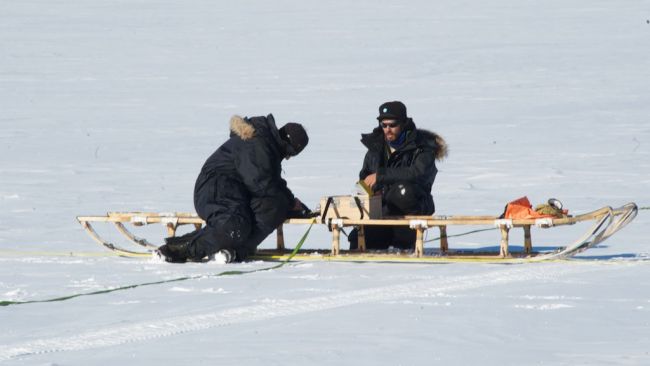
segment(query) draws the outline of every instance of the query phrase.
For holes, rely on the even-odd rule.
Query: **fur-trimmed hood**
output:
[[[418,129],[417,131],[419,135],[422,135],[422,138],[428,142],[433,142],[433,149],[436,160],[441,161],[445,159],[448,155],[448,146],[445,140],[441,136],[434,132],[428,130],[422,129]]]
[[[230,120],[230,129],[231,133],[239,137],[243,140],[250,140],[255,136],[256,130],[254,125],[238,115],[233,115]]]
[[[275,122],[274,115],[270,114],[266,116],[246,117],[242,117],[238,115],[233,115],[230,120],[230,125],[231,137],[236,136],[240,138],[244,141],[249,141],[255,138],[260,138],[271,142],[283,157],[287,154],[288,143],[280,137],[280,134]]]

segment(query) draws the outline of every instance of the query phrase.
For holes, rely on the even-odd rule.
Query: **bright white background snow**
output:
[[[376,106],[387,100],[402,99],[419,127],[436,131],[447,139],[452,153],[442,164],[433,192],[439,214],[499,214],[506,202],[526,194],[534,204],[556,196],[574,213],[631,201],[650,207],[650,1],[354,1],[243,1],[220,3],[212,1],[2,0],[0,10],[0,300],[36,300],[176,277],[268,267],[268,263],[174,265],[111,257],[89,239],[75,221],[75,215],[123,211],[191,211],[193,182],[203,162],[228,136],[227,121],[232,114],[257,115],[273,113],[279,122],[300,121],[309,129],[310,145],[301,156],[284,163],[285,176],[295,193],[313,207],[323,195],[349,194],[364,156],[359,136],[375,126]],[[610,240],[573,261],[529,265],[304,263],[242,276],[210,277],[58,302],[0,307],[0,363],[18,365],[202,365],[472,365],[650,365],[650,213],[644,209],[633,223]],[[533,232],[533,242],[559,244],[572,241],[585,227]],[[452,239],[451,247],[496,245],[496,231]],[[305,246],[327,248],[331,239],[325,228],[315,227]],[[295,244],[305,227],[285,228],[288,245]],[[141,231],[151,239],[162,238],[164,232],[158,226]],[[515,245],[523,234],[513,232]],[[273,247],[273,236],[262,245]]]

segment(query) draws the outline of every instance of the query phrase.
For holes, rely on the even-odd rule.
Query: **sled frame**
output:
[[[437,228],[440,234],[440,255],[454,256],[453,252],[449,250],[447,231],[448,226],[492,226],[498,228],[500,233],[499,253],[482,255],[482,257],[498,259],[512,258],[509,248],[510,233],[513,228],[522,228],[524,235],[524,256],[534,259],[531,231],[532,227],[546,228],[565,225],[572,225],[580,222],[591,221],[595,222],[591,229],[577,241],[564,247],[560,247],[556,252],[539,256],[540,259],[564,257],[576,254],[598,244],[611,236],[634,219],[638,211],[638,206],[632,202],[615,209],[607,206],[594,211],[572,217],[536,219],[501,219],[495,216],[414,216],[392,217],[381,219],[361,219],[331,218],[323,222],[332,233],[330,256],[338,257],[344,254],[341,250],[340,241],[341,231],[346,227],[358,227],[358,250],[349,252],[363,256],[366,252],[365,226],[401,226],[408,227],[416,231],[415,249],[412,257],[424,258],[424,238],[427,230]],[[197,229],[206,223],[195,214],[189,213],[116,212],[110,212],[102,216],[80,216],[76,218],[90,237],[101,245],[124,256],[148,256],[157,246],[144,239],[137,237],[123,225],[129,223],[135,226],[154,224],[161,224],[166,227],[168,236],[175,236],[178,227],[184,225],[193,225]],[[101,238],[90,224],[96,222],[113,223],[117,230],[130,242],[140,247],[146,248],[147,252],[140,252],[120,247]],[[288,219],[276,229],[276,254],[286,252],[283,225],[306,225],[320,223],[315,217],[307,219]]]

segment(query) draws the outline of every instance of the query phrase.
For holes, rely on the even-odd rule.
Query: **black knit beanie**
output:
[[[305,130],[301,124],[293,122],[289,122],[279,129],[280,137],[288,143],[287,152],[287,156],[294,156],[298,154],[305,148],[308,143],[309,139],[307,134]]]
[[[405,123],[407,119],[407,111],[406,107],[402,102],[398,101],[394,101],[383,103],[379,108],[379,116],[376,118],[380,121],[387,119],[393,119],[400,123]]]

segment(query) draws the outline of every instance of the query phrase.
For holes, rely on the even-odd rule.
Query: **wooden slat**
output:
[[[341,219],[344,226],[372,225],[408,226],[412,220],[425,220],[428,227],[437,226],[462,225],[470,226],[475,225],[494,225],[497,216],[412,216],[394,217],[382,219]],[[78,221],[95,222],[131,222],[140,219],[148,224],[159,223],[166,223],[170,220],[176,220],[178,225],[191,224],[199,225],[205,223],[202,219],[194,214],[181,212],[177,213],[128,212],[110,212],[106,215],[100,216],[78,216]],[[590,220],[603,216],[612,210],[608,206],[595,211],[572,217],[551,219],[553,226],[573,224],[582,221]],[[317,218],[311,218],[301,219],[293,218],[285,221],[285,224],[308,224],[320,222]],[[536,219],[516,219],[512,221],[514,227],[522,227],[535,225]]]
[[[156,215],[134,214],[129,214],[123,213],[118,215],[102,216],[80,216],[76,219],[81,222],[131,222],[133,218],[141,218],[145,219],[147,224],[161,223],[166,222],[171,219],[177,219],[178,225],[191,224],[204,224],[204,221],[198,217],[182,217],[162,216]]]

